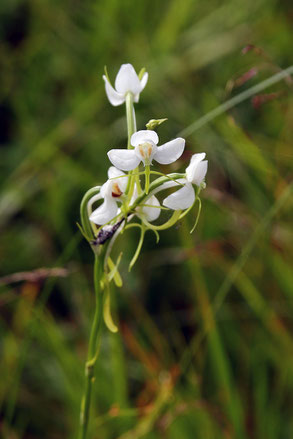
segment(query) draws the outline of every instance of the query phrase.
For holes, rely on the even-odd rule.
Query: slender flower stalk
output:
[[[95,260],[94,270],[95,309],[89,342],[88,352],[85,368],[85,388],[81,403],[79,433],[78,439],[88,439],[91,403],[96,366],[103,327],[112,332],[117,332],[119,328],[113,321],[111,314],[111,304],[110,285],[113,281],[117,287],[122,287],[122,279],[119,272],[119,265],[122,254],[121,252],[116,262],[112,260],[111,254],[119,235],[134,227],[141,231],[136,250],[129,264],[129,270],[133,267],[139,256],[142,249],[145,235],[149,230],[154,233],[158,242],[160,232],[173,226],[198,205],[193,230],[197,226],[201,208],[200,192],[205,186],[204,180],[207,170],[207,162],[204,153],[193,155],[190,163],[184,173],[175,173],[167,174],[151,170],[154,161],[162,165],[171,164],[182,156],[185,146],[185,139],[177,138],[158,145],[160,139],[155,131],[167,118],[151,119],[146,125],[146,129],[137,131],[134,104],[138,102],[140,95],[148,80],[148,75],[143,69],[138,76],[131,64],[123,64],[118,73],[113,87],[107,74],[103,77],[107,96],[112,106],[119,106],[125,102],[127,127],[127,149],[110,149],[108,156],[113,165],[108,168],[108,178],[104,184],[92,188],[83,197],[80,208],[81,224],[79,228],[93,250]],[[162,223],[154,223],[160,216],[161,210],[169,211],[169,217]],[[173,190],[161,203],[161,193]],[[140,175],[144,175],[144,186],[140,180]]]
[[[126,118],[127,122],[128,142],[128,149],[131,149],[131,145],[130,140],[131,142],[131,137],[136,130],[136,120],[133,102],[133,94],[129,91],[126,96],[126,102],[125,100],[126,106]]]
[[[136,132],[136,119],[133,101],[134,98],[132,93],[128,92],[126,96],[126,115],[127,125],[128,141],[127,148],[132,149],[131,143],[131,139],[132,135]],[[133,195],[134,191],[134,184],[136,184],[138,194],[141,193],[141,188],[139,176],[135,175],[134,179],[131,172],[128,182],[128,186],[126,192],[128,195],[128,200],[130,201]],[[138,167],[134,170],[133,174],[138,174]]]
[[[103,321],[102,317],[103,313],[103,292],[101,287],[103,276],[103,256],[95,255],[94,272],[95,302],[95,311],[90,336],[87,360],[85,366],[85,389],[81,404],[80,417],[80,426],[79,439],[86,439],[87,435],[92,391],[95,373],[95,366],[97,361],[102,329]]]

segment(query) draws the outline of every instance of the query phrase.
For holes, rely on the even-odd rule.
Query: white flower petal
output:
[[[148,221],[150,222],[156,220],[160,215],[161,209],[159,208],[160,204],[157,198],[153,195],[145,201],[145,204],[154,206],[158,206],[156,207],[150,207],[146,206],[142,208],[143,213]]]
[[[154,157],[154,160],[161,164],[169,164],[177,160],[182,154],[184,150],[185,144],[185,140],[182,138],[177,138],[164,144],[158,147],[157,151]]]
[[[196,162],[202,161],[206,156],[206,153],[195,153],[197,154],[193,154],[193,156],[191,158],[190,163],[192,163],[192,164]]]
[[[112,183],[112,184],[117,183],[122,193],[124,193],[127,187],[128,178],[126,174],[122,171],[113,166],[111,166],[108,170],[108,178],[111,179]]]
[[[193,182],[196,183],[193,180],[196,175],[197,169],[198,164],[205,158],[206,154],[204,153],[197,153],[192,156],[189,166],[186,169],[186,173],[187,179],[189,182]]]
[[[109,180],[107,180],[102,186],[100,192],[102,198],[109,197],[111,197],[112,189],[112,182]]]
[[[146,142],[149,140],[153,142],[156,146],[159,140],[156,132],[151,130],[141,130],[139,131],[138,131],[131,136],[131,145],[134,146],[134,147]]]
[[[136,155],[134,150],[117,149],[113,149],[108,152],[108,156],[112,164],[119,169],[126,171],[129,171],[135,169],[139,164],[140,163],[140,159]]]
[[[130,64],[123,64],[120,68],[115,80],[115,87],[118,93],[122,93],[124,95],[128,92],[132,92],[134,95],[141,92],[141,84],[137,75],[132,65]]]
[[[125,175],[125,173],[119,169],[118,170],[115,166],[111,166],[108,170],[108,178],[111,179],[119,178],[120,176]]]
[[[146,71],[143,75],[141,81],[140,79],[141,91],[145,88],[145,87],[147,83],[148,79],[148,74]]]
[[[92,212],[89,219],[93,222],[98,225],[104,225],[116,216],[118,211],[118,207],[116,201],[115,201],[111,198],[106,197],[102,205]]]
[[[107,96],[110,102],[113,106],[118,106],[125,102],[125,98],[123,94],[118,93],[111,85],[108,80],[106,76],[104,74],[103,78],[105,82],[105,88]]]
[[[182,188],[168,196],[163,202],[163,206],[167,207],[174,210],[183,210],[188,208],[194,203],[195,199],[195,195],[194,190],[191,184],[190,183],[186,183],[186,185]]]
[[[196,172],[193,178],[192,182],[198,186],[200,186],[200,185],[204,179],[207,172],[208,165],[208,161],[206,160],[204,161],[202,161],[197,165]]]

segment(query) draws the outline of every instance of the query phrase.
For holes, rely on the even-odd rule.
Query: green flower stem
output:
[[[126,117],[127,121],[128,143],[128,149],[133,149],[130,142],[131,140],[131,136],[137,131],[136,124],[136,120],[134,107],[133,102],[133,93],[128,93],[126,97]],[[133,174],[137,174],[139,170],[139,167],[134,170],[129,172],[129,179],[128,186],[126,192],[128,196],[129,203],[132,197],[134,189],[134,184],[136,183],[138,194],[142,193],[141,192],[141,187],[139,177],[138,175],[133,176]]]
[[[103,259],[104,251],[100,256],[95,255],[94,274],[94,280],[96,304],[94,318],[91,330],[87,359],[85,367],[85,389],[81,404],[80,415],[80,422],[79,439],[86,439],[87,435],[90,412],[91,397],[92,391],[92,386],[95,379],[95,367],[98,355],[99,343],[100,343],[103,317],[103,294],[101,284],[103,273]]]
[[[131,142],[130,144],[131,137],[134,132],[136,132],[136,121],[134,108],[133,101],[133,95],[132,93],[128,93],[126,97],[126,116],[127,122],[128,142],[128,149],[132,149]]]
[[[150,177],[150,165],[146,164],[145,167],[145,191],[147,195],[149,191]]]

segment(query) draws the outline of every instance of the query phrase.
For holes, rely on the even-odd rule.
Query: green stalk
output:
[[[79,439],[86,439],[90,415],[90,409],[92,390],[92,386],[95,379],[95,367],[98,355],[98,350],[100,342],[103,317],[103,297],[101,285],[101,282],[103,274],[103,257],[96,255],[95,257],[94,272],[94,281],[96,305],[95,310],[94,318],[91,330],[87,359],[85,367],[85,388],[83,397],[81,402],[80,417],[80,422]]]
[[[132,93],[128,93],[126,97],[126,116],[127,122],[128,142],[128,149],[132,149],[131,142],[130,144],[131,137],[134,132],[136,132],[136,121],[134,108],[133,101],[133,95]]]
[[[134,107],[133,102],[133,93],[128,93],[126,97],[126,117],[127,121],[128,143],[128,149],[133,149],[130,142],[131,140],[131,136],[137,131],[136,124],[136,120]],[[138,173],[139,167],[134,170],[129,172],[129,177],[128,186],[126,192],[128,195],[128,202],[130,202],[133,194],[134,188],[134,184],[136,183],[138,194],[142,193],[141,192],[141,187],[139,177],[138,175],[132,176]]]
[[[150,166],[151,165],[147,164],[145,166],[145,191],[147,195],[149,191],[150,179]]]

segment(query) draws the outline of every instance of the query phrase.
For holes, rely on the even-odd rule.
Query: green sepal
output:
[[[118,270],[118,269],[121,259],[123,253],[121,252],[119,256],[118,257],[116,264],[114,264],[114,263],[110,257],[108,257],[107,261],[109,269],[111,270],[108,274],[108,279],[110,283],[112,279],[113,279],[117,287],[122,287],[123,283],[122,279]]]
[[[104,304],[103,309],[103,316],[105,324],[109,330],[113,333],[114,333],[118,332],[118,328],[116,324],[114,322],[111,313],[111,309],[110,290],[108,283],[105,292]]]

